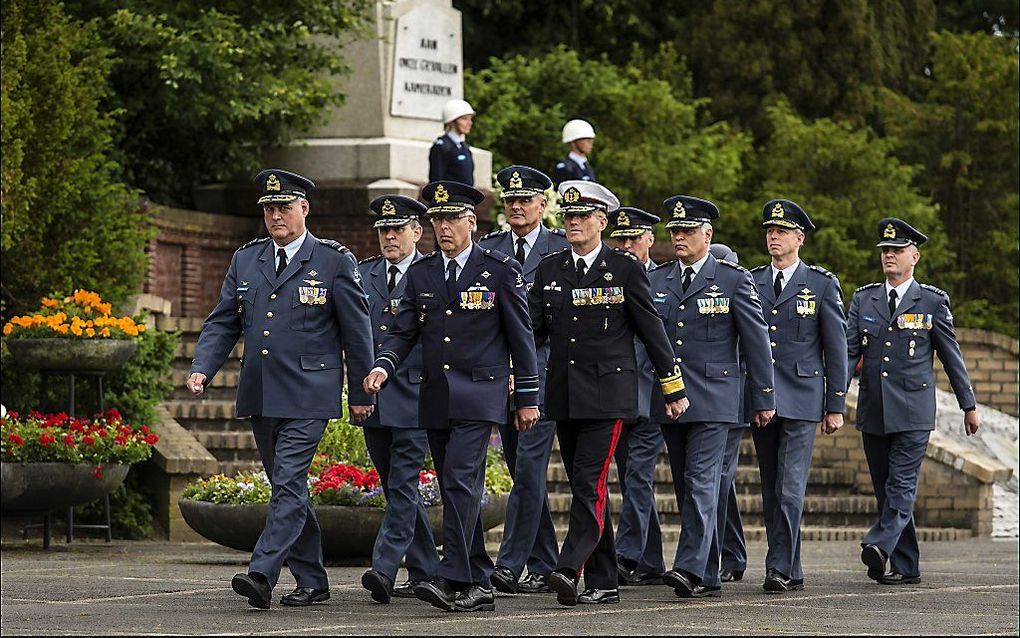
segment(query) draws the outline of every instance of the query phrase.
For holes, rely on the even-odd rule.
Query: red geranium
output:
[[[23,445],[24,441],[22,437],[16,433],[9,433],[8,439],[11,443],[17,446]]]
[[[96,442],[95,441],[93,437],[89,435],[85,435],[82,439],[82,444],[88,445],[92,445]]]
[[[46,446],[52,444],[56,442],[56,438],[52,435],[46,433],[42,433],[39,438],[39,442],[42,446]]]
[[[150,434],[144,437],[145,442],[150,445],[153,445],[158,442],[159,436],[155,434]]]
[[[62,439],[63,444],[66,446],[71,447],[75,446],[75,439],[73,435],[69,434],[65,434]]]

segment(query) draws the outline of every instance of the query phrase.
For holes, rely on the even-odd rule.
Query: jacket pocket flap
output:
[[[821,365],[807,362],[798,361],[796,365],[796,372],[799,377],[812,377],[821,376],[822,374]]]
[[[617,360],[601,361],[597,361],[597,376],[603,376],[609,374],[621,373],[625,371],[632,372],[636,369],[634,361],[626,360]]]
[[[502,365],[473,367],[472,372],[472,381],[483,381],[494,380],[498,378],[505,378],[509,377],[510,373],[509,365],[501,364]]]
[[[706,362],[706,377],[711,378],[739,378],[739,363],[733,363]]]
[[[334,354],[300,355],[301,368],[304,370],[315,370],[336,369],[341,367],[341,358],[339,352]]]
[[[408,376],[410,383],[415,384],[420,384],[423,380],[422,376],[423,370],[422,368],[408,368]]]

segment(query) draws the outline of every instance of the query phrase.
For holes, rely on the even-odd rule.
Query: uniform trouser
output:
[[[437,471],[443,505],[443,557],[435,574],[461,589],[471,583],[489,589],[493,564],[485,549],[484,530],[481,520],[481,502],[484,491],[484,475],[487,447],[494,423],[486,421],[451,421],[449,429],[427,429],[429,445]]]
[[[913,514],[920,468],[924,457],[930,434],[928,430],[915,430],[882,435],[863,433],[863,442],[880,514],[879,520],[872,526],[863,539],[862,544],[876,544],[889,558],[891,570],[908,577],[920,577],[919,550]]]
[[[573,572],[579,577],[583,574],[586,588],[613,589],[618,587],[615,546],[608,492],[608,474],[614,450],[622,429],[622,420],[557,420],[557,435],[572,494],[568,531],[563,543],[555,569]]]
[[[723,537],[720,550],[721,558],[721,567],[733,571],[742,571],[746,570],[747,554],[741,516],[737,502],[735,478],[739,460],[739,450],[741,441],[746,428],[742,427],[730,427],[728,432],[722,470],[717,511],[717,533]]]
[[[405,555],[409,580],[414,581],[429,580],[435,575],[439,560],[427,512],[418,490],[419,478],[428,442],[425,430],[409,428],[365,427],[364,434],[369,454],[379,474],[387,503],[383,520],[376,538],[373,550],[372,567],[394,581],[401,562]]]
[[[326,419],[299,419],[252,417],[252,429],[263,464],[272,486],[272,493],[265,527],[254,549],[248,570],[263,575],[271,587],[275,587],[285,560],[299,587],[328,589],[328,578],[323,566],[320,529],[311,503],[307,484],[308,470],[327,423]]]
[[[765,565],[767,569],[774,569],[792,580],[803,580],[801,560],[801,523],[815,437],[817,422],[777,417],[764,428],[754,427],[752,431],[760,473],[764,520],[768,546]]]
[[[554,421],[541,420],[530,430],[519,433],[512,424],[501,424],[499,428],[507,465],[514,482],[507,503],[504,532],[496,564],[508,568],[519,578],[526,564],[530,573],[548,575],[555,565],[558,552],[556,534],[549,508],[547,494],[547,471],[556,430]]]
[[[673,569],[682,570],[700,584],[707,586],[720,586],[720,559],[716,533],[719,493],[723,460],[730,424],[713,422],[663,423],[661,427],[668,452],[678,506],[681,518],[681,532]]]
[[[626,424],[614,454],[616,461],[621,492],[623,497],[615,541],[617,555],[629,568],[644,572],[659,574],[665,572],[660,525],[655,502],[654,483],[657,459],[663,444],[661,429],[645,417],[641,417],[635,422]]]

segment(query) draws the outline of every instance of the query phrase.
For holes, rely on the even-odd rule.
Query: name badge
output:
[[[623,287],[604,287],[599,288],[572,289],[572,302],[574,306],[580,306],[610,304],[624,304],[625,298]]]
[[[809,300],[809,301],[798,299],[796,302],[796,311],[799,316],[810,316],[816,314],[816,300]]]
[[[481,290],[470,290],[459,293],[460,297],[460,308],[468,310],[492,310],[495,306],[496,292]]]
[[[701,298],[697,299],[699,312],[701,314],[711,315],[718,314],[726,314],[730,312],[730,298],[726,297],[719,297],[717,298]]]
[[[327,288],[311,287],[299,287],[298,290],[300,303],[310,305],[324,305],[326,301]]]
[[[897,317],[897,326],[901,329],[920,330],[918,329],[931,330],[933,326],[932,314],[910,313],[904,313]]]

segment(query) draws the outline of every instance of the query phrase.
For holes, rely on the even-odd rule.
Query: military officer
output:
[[[553,172],[553,180],[557,186],[565,181],[573,180],[596,181],[596,175],[588,157],[592,151],[594,144],[595,133],[591,124],[581,119],[574,119],[567,122],[562,129],[562,143],[569,145],[569,151],[567,157],[557,163]]]
[[[798,256],[806,234],[815,228],[807,213],[796,203],[787,199],[775,199],[766,203],[762,210],[762,225],[771,262],[752,271],[769,328],[775,381],[776,418],[752,429],[761,479],[763,510],[768,546],[763,589],[771,594],[803,589],[803,575],[800,557],[800,527],[815,435],[815,425],[821,422],[821,431],[831,435],[842,426],[845,406],[846,371],[842,363],[846,346],[846,324],[839,281],[835,275],[818,266],[805,264]]]
[[[633,254],[604,245],[599,237],[607,224],[607,212],[619,208],[617,197],[598,183],[575,180],[562,183],[559,188],[570,249],[549,255],[540,263],[528,301],[537,345],[550,341],[547,393],[544,400],[548,417],[557,420],[557,434],[572,493],[569,527],[555,569],[547,580],[562,605],[619,603],[615,545],[607,491],[609,465],[624,422],[638,417],[638,371],[634,345],[635,335],[643,341],[655,368],[667,402],[659,408],[676,418],[688,407],[679,367],[674,362],[661,322],[657,321],[650,302],[647,277]],[[586,590],[578,597],[576,584],[583,571]]]
[[[439,561],[428,517],[418,489],[419,476],[428,443],[425,430],[418,427],[418,394],[422,372],[421,348],[418,344],[410,353],[379,395],[377,409],[364,424],[364,434],[368,451],[379,474],[387,501],[386,512],[373,548],[372,567],[362,577],[362,584],[377,602],[388,603],[391,597],[414,598],[414,585],[434,577]],[[373,199],[368,208],[377,217],[374,224],[382,254],[362,261],[359,267],[368,297],[374,337],[378,348],[393,322],[406,282],[405,276],[410,265],[423,257],[415,247],[423,232],[418,218],[425,213],[426,207],[416,200],[398,195],[384,195]],[[405,584],[394,587],[396,573],[405,554],[409,578]]]
[[[635,350],[639,369],[639,415],[636,421],[625,423],[614,454],[623,498],[616,537],[618,576],[621,585],[648,585],[661,583],[661,576],[665,570],[659,519],[655,505],[654,488],[656,461],[662,446],[662,435],[658,424],[649,420],[649,414],[652,390],[655,380],[655,372],[640,339],[635,339]],[[610,234],[610,243],[621,249],[631,251],[646,271],[657,266],[650,258],[650,249],[654,242],[653,226],[660,221],[659,217],[638,208],[622,207],[612,214],[614,227]]]
[[[328,419],[340,417],[344,364],[354,380],[366,374],[372,362],[372,332],[365,295],[355,259],[345,247],[335,241],[315,238],[304,226],[309,209],[307,194],[315,185],[305,177],[279,169],[266,169],[256,176],[269,237],[250,242],[234,253],[216,306],[205,320],[186,387],[200,397],[242,335],[246,346],[239,379],[236,408],[238,416],[250,416],[259,453],[273,487],[266,524],[254,550],[247,573],[235,574],[231,587],[254,607],[267,608],[285,560],[297,583],[296,589],[280,599],[283,605],[302,606],[329,599],[328,577],[322,563],[320,531],[307,489],[307,472]],[[351,383],[348,396],[352,421],[359,422],[371,416],[374,400],[356,383]]]
[[[474,164],[471,150],[465,139],[472,127],[475,111],[467,101],[457,99],[446,102],[442,110],[445,132],[433,142],[429,156],[429,181],[451,180],[470,185],[474,185]]]
[[[664,322],[693,403],[680,420],[665,418],[660,397],[655,397],[651,414],[661,425],[671,466],[682,529],[673,567],[662,579],[680,598],[721,596],[720,567],[716,537],[717,510],[725,445],[732,425],[744,420],[739,411],[741,360],[746,366],[750,384],[745,399],[753,413],[753,423],[767,422],[774,414],[773,376],[770,361],[768,332],[750,274],[740,266],[727,261],[719,261],[708,252],[713,233],[712,222],[719,217],[719,209],[710,201],[678,194],[662,202],[674,249],[679,261],[668,262],[649,273],[654,305]]]
[[[429,445],[438,472],[443,503],[443,557],[434,579],[415,586],[416,597],[447,611],[494,611],[490,576],[493,565],[485,550],[480,514],[487,446],[493,427],[508,417],[509,377],[514,374],[515,423],[522,431],[532,428],[539,417],[538,376],[534,339],[529,321],[524,280],[519,266],[510,256],[474,245],[470,236],[476,225],[474,207],[483,200],[483,193],[462,183],[446,181],[429,184],[421,191],[441,250],[411,264],[396,316],[378,354],[375,366],[363,383],[369,393],[378,392],[387,379],[394,376],[420,339],[422,345],[423,365],[418,421],[428,430]]]
[[[514,482],[507,504],[503,537],[492,577],[493,587],[504,593],[537,593],[550,591],[545,580],[554,567],[558,553],[557,539],[547,500],[547,470],[555,433],[555,423],[542,417],[533,429],[520,432],[510,423],[499,424],[507,464]],[[547,229],[542,222],[547,203],[545,192],[552,186],[551,180],[542,172],[528,166],[508,166],[496,175],[501,188],[501,197],[510,230],[492,232],[479,240],[479,246],[511,255],[521,265],[526,285],[532,285],[538,264],[545,255],[567,247],[563,229]],[[537,348],[540,394],[545,385],[548,348],[547,344]],[[519,579],[526,565],[529,571],[527,578]]]
[[[935,426],[935,385],[932,355],[938,354],[963,413],[965,434],[976,434],[980,424],[974,392],[955,336],[949,294],[931,285],[918,283],[913,277],[926,236],[901,219],[889,218],[879,221],[878,232],[884,282],[867,285],[855,290],[848,316],[848,370],[851,376],[863,356],[856,426],[860,430],[879,509],[879,518],[863,538],[861,558],[869,578],[888,585],[920,583],[919,552],[912,511],[916,495],[918,476],[931,431]]]

